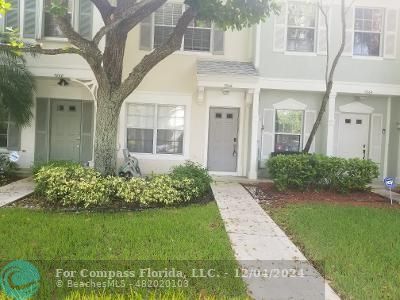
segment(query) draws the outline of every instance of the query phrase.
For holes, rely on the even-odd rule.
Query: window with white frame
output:
[[[158,47],[168,40],[184,10],[185,6],[183,4],[175,3],[167,3],[154,13],[154,48]],[[211,51],[211,43],[212,27],[210,22],[202,22],[194,19],[188,27],[183,38],[183,50],[188,51],[203,51],[207,52]]]
[[[184,106],[174,105],[145,104],[128,104],[127,123],[127,147],[130,152],[156,154],[174,154],[183,155],[184,136],[185,114],[185,110]]]
[[[317,10],[315,5],[307,3],[301,2],[289,2],[288,5],[287,36],[287,51],[304,52],[315,52],[315,41],[317,21]]]
[[[50,10],[52,3],[53,0],[45,0],[44,5],[44,36],[47,37],[64,37],[64,36],[59,26],[55,20],[56,16],[50,13]],[[67,19],[71,22],[69,23],[73,24],[73,11],[74,1],[72,0],[68,0],[68,2]]]
[[[299,152],[301,148],[301,145],[303,129],[304,111],[298,110],[276,110],[275,117],[275,152]]]
[[[383,31],[384,13],[384,9],[378,8],[370,8],[357,7],[355,10],[354,39],[353,54],[359,56],[381,56],[382,52],[382,41]]]
[[[21,33],[21,37],[32,39],[40,39],[44,37],[55,38],[62,38],[64,37],[61,30],[55,20],[55,16],[50,13],[50,11],[52,0],[45,0],[41,1],[33,0],[11,0],[12,4],[12,8],[2,20],[0,17],[0,27],[4,29],[9,27]],[[93,3],[89,0],[68,0],[68,4],[67,17],[70,21],[73,28],[85,38],[90,39],[92,38],[93,12]],[[40,9],[44,13],[39,13]]]
[[[0,120],[0,148],[7,148],[8,142],[8,122],[1,122]]]

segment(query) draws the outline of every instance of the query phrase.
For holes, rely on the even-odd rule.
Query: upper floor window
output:
[[[306,52],[315,52],[315,44],[316,28],[317,24],[316,20],[317,12],[316,5],[299,2],[289,2],[288,7],[287,32],[287,51]]]
[[[169,2],[160,7],[156,12],[145,19],[141,22],[140,31],[140,49],[143,50],[150,51],[162,45],[169,39],[185,9],[185,4]],[[180,50],[185,51],[210,52],[217,55],[223,55],[225,40],[224,31],[218,28],[211,23],[195,19],[189,25],[184,35],[182,44]]]
[[[158,47],[168,40],[184,10],[184,5],[176,3],[167,3],[155,12],[154,21],[155,26],[154,31],[154,47]],[[189,25],[183,39],[183,50],[188,51],[203,51],[207,52],[211,51],[211,37],[212,27],[210,22],[201,22],[197,20],[193,20]]]
[[[60,28],[55,19],[55,16],[49,12],[51,5],[52,0],[45,0],[45,4],[44,31],[44,36],[47,37],[64,37],[64,36]],[[73,14],[73,7],[74,1],[72,0],[68,0],[68,6],[67,17],[70,23],[73,24],[72,22]]]
[[[354,40],[353,54],[360,56],[381,56],[382,52],[383,22],[384,22],[384,10],[379,8],[355,8]]]
[[[32,39],[40,39],[43,37],[53,37],[62,38],[63,34],[55,20],[55,18],[49,11],[51,4],[51,0],[12,0],[12,8],[7,14],[5,18],[0,18],[0,28],[11,27],[21,33],[22,37]],[[93,15],[93,3],[89,0],[68,0],[68,6],[67,17],[71,23],[73,28],[84,37],[91,40],[92,35]]]
[[[303,129],[303,119],[304,112],[300,110],[276,110],[275,121],[275,152],[299,152],[301,149],[301,145]]]

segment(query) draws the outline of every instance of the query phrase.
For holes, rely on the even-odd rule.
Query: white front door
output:
[[[340,157],[347,158],[356,158],[367,159],[369,151],[369,137],[370,119],[370,115],[366,114],[352,114],[344,113],[340,115],[339,121],[338,146],[338,152]]]

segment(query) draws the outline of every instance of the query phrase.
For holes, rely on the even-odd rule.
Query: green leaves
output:
[[[66,15],[68,11],[68,1],[62,0],[51,0],[49,5],[46,7],[47,11],[56,16],[61,16],[61,17]]]
[[[367,190],[370,183],[379,176],[379,170],[377,165],[370,160],[352,159],[348,159],[319,155],[299,154],[297,155],[279,155],[268,160],[267,165],[271,176],[278,190],[283,191],[289,189],[303,190],[318,189],[327,189],[343,193]]]
[[[198,18],[200,19],[214,22],[217,26],[224,30],[229,29],[233,29],[240,30],[265,20],[272,13],[279,13],[279,5],[273,0],[186,0],[185,4],[194,7],[198,12]]]
[[[7,2],[4,0],[0,0],[0,15],[2,15],[4,17],[8,10],[10,10],[11,6],[11,3]]]

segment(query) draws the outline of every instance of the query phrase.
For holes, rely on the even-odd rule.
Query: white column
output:
[[[385,136],[385,146],[384,159],[383,176],[386,177],[388,176],[388,170],[389,150],[389,144],[391,132],[391,116],[392,98],[388,97],[387,101],[386,120],[386,124],[385,129],[386,127],[384,138]]]
[[[258,167],[258,139],[259,109],[259,105],[260,89],[256,89],[248,92],[253,94],[252,116],[250,141],[249,144],[250,151],[249,160],[249,167],[248,178],[253,180],[257,179]]]
[[[337,93],[333,91],[332,91],[329,97],[328,107],[327,136],[326,151],[326,155],[331,156],[335,155],[334,154],[335,132],[335,117],[336,103],[336,99]]]

